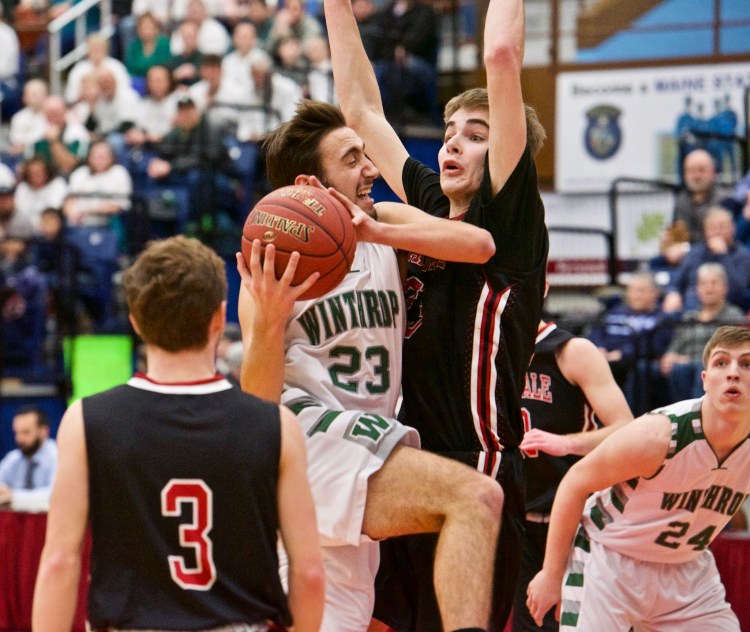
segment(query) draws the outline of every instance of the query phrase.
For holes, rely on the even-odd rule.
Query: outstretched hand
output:
[[[249,267],[246,263],[242,253],[236,253],[237,268],[243,285],[248,291],[256,306],[255,319],[265,317],[271,320],[285,322],[291,313],[295,302],[318,280],[320,273],[316,271],[301,283],[297,285],[292,284],[300,257],[299,252],[293,252],[281,277],[277,279],[275,273],[275,247],[270,244],[265,247],[265,256],[260,240],[256,239],[252,245]]]
[[[548,611],[556,605],[555,614],[556,621],[560,620],[562,581],[543,569],[533,578],[529,584],[526,592],[527,596],[526,604],[529,611],[536,624],[541,627],[544,618]]]
[[[540,451],[553,456],[564,456],[571,453],[570,442],[566,436],[543,431],[539,429],[532,429],[525,433],[519,447],[523,451],[531,456],[534,451]]]
[[[308,181],[311,186],[325,190],[347,209],[352,219],[352,223],[356,232],[358,241],[367,241],[374,242],[378,226],[378,222],[348,198],[332,187],[326,187],[314,176],[309,176]]]

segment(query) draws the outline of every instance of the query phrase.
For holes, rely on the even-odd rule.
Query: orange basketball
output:
[[[301,255],[292,284],[297,286],[315,271],[320,272],[320,277],[312,287],[301,296],[300,301],[320,297],[338,285],[350,270],[356,247],[356,234],[348,209],[325,190],[305,185],[282,187],[271,192],[260,200],[251,211],[244,224],[242,238],[242,253],[249,266],[252,241],[258,238],[264,247],[272,243],[276,249],[275,260],[276,279],[282,275],[292,252],[298,251]]]

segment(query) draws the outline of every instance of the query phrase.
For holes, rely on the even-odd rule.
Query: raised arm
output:
[[[328,192],[339,200],[350,212],[357,234],[357,240],[388,245],[395,249],[424,255],[436,259],[466,263],[486,263],[495,252],[495,244],[491,232],[468,223],[436,218],[413,206],[396,202],[383,202],[375,204],[377,221],[370,216],[333,188],[328,188]],[[310,177],[308,182],[314,186],[322,186],[316,178]]]
[[[562,373],[569,382],[580,387],[596,415],[605,427],[596,430],[563,435],[556,434],[534,429],[525,434],[520,447],[525,450],[536,449],[557,456],[571,454],[586,455],[615,430],[634,419],[624,395],[614,379],[608,363],[592,342],[583,338],[573,338],[566,343],[558,354],[557,361]]]
[[[63,417],[57,439],[59,451],[58,469],[51,498],[45,542],[36,583],[32,612],[32,628],[39,632],[69,632],[75,614],[80,576],[81,552],[88,520],[88,470],[81,404],[79,400],[73,404]]]
[[[294,624],[294,632],[318,632],[322,618],[324,597],[324,572],[317,530],[314,504],[307,477],[306,457],[304,441],[296,418],[288,409],[281,407],[281,423],[282,433],[278,503],[281,536],[289,559],[289,604]]]
[[[487,77],[487,86],[489,102],[489,168],[493,192],[497,193],[505,183],[519,161],[526,144],[526,124],[524,104],[521,89],[521,69],[524,51],[524,13],[523,0],[491,0],[487,11],[484,33],[484,61]]]
[[[299,258],[299,253],[293,253],[281,279],[276,280],[274,272],[275,248],[270,244],[265,250],[265,260],[261,262],[261,244],[257,239],[253,245],[249,270],[241,253],[236,254],[237,267],[242,280],[238,302],[238,314],[243,343],[243,358],[240,379],[242,390],[267,400],[279,402],[284,382],[285,357],[284,340],[286,326],[297,298],[307,290],[320,275],[316,272],[303,283],[297,286],[290,286]]]
[[[629,424],[616,434],[609,437],[589,454],[571,468],[560,484],[553,504],[542,571],[533,578],[527,590],[527,605],[532,616],[539,625],[550,608],[560,603],[561,589],[569,553],[589,494],[630,479],[643,476],[652,476],[658,469],[666,457],[671,431],[671,425],[667,417],[660,415],[646,415]]]
[[[400,139],[385,117],[379,89],[371,63],[366,54],[352,10],[350,0],[324,0],[325,17],[329,38],[334,79],[340,106],[348,123],[364,141],[367,153],[395,194],[402,200],[406,200],[402,180],[403,166],[409,155]]]

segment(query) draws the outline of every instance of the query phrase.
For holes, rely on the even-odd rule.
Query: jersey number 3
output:
[[[170,555],[168,559],[171,577],[181,588],[188,590],[210,590],[216,579],[216,571],[213,557],[213,544],[208,535],[212,528],[213,524],[212,491],[202,479],[171,479],[161,491],[161,512],[164,517],[179,517],[183,509],[180,505],[187,504],[192,506],[192,522],[179,525],[179,539],[181,547],[194,549],[194,565],[189,564],[184,556]]]

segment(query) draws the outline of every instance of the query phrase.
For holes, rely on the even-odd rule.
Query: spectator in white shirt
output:
[[[253,84],[250,99],[250,103],[254,109],[240,113],[237,136],[240,141],[258,141],[261,137],[279,124],[290,120],[294,114],[296,105],[302,98],[302,90],[294,81],[272,70],[271,63],[267,58],[259,58],[253,61],[251,68],[251,76]]]
[[[67,185],[63,177],[55,177],[52,167],[42,158],[36,157],[23,162],[21,168],[21,180],[16,188],[14,199],[17,213],[28,219],[38,231],[40,216],[43,210],[49,207],[61,209],[67,193]]]
[[[3,118],[10,118],[17,110],[19,106],[20,87],[17,80],[20,69],[20,45],[18,37],[14,29],[2,20],[2,8],[0,7],[0,53],[0,105],[2,109]]]
[[[172,123],[176,109],[177,96],[173,89],[172,77],[168,69],[164,66],[155,66],[149,69],[146,78],[146,94],[140,101],[134,127],[125,133],[125,140],[128,145],[133,146],[158,143],[172,127]]]
[[[330,52],[327,41],[323,36],[310,38],[303,49],[310,66],[307,78],[308,98],[333,104],[338,104],[334,86]]]
[[[109,56],[109,45],[107,39],[98,34],[92,34],[87,39],[88,49],[86,58],[76,63],[72,68],[68,76],[64,96],[67,103],[72,104],[78,100],[80,91],[80,84],[82,77],[93,72],[98,72],[103,69],[109,70],[113,75],[119,87],[130,87],[131,81],[130,76],[124,64],[118,60]]]
[[[232,37],[234,49],[223,58],[222,65],[222,82],[227,85],[235,86],[240,89],[249,90],[251,86],[250,71],[252,60],[260,56],[267,56],[266,52],[258,46],[256,27],[250,21],[241,21],[235,26]]]
[[[51,489],[57,469],[57,449],[55,441],[49,438],[49,422],[46,414],[40,408],[27,407],[19,410],[13,418],[13,428],[17,448],[8,453],[0,462],[0,503],[16,511],[47,511]]]
[[[27,147],[43,137],[47,123],[44,113],[44,102],[48,95],[48,88],[46,82],[41,79],[35,78],[27,81],[23,90],[23,102],[25,107],[12,116],[10,123],[9,138],[10,142],[9,153],[13,155],[19,155],[24,153]]]
[[[136,91],[128,85],[124,86],[118,83],[113,73],[109,69],[103,68],[97,72],[97,78],[99,89],[99,97],[95,106],[95,115],[98,122],[97,132],[101,136],[107,136],[111,134],[125,132],[127,127],[131,127],[137,115],[138,105],[140,98]]]
[[[208,16],[203,0],[189,0],[186,13],[186,18],[199,24],[198,39],[198,49],[203,55],[212,54],[223,56],[227,51],[231,42],[229,35],[224,26],[217,20]],[[170,43],[170,47],[172,55],[180,55],[183,51],[184,47],[180,31],[176,29],[173,34]]]
[[[112,149],[106,141],[99,141],[91,145],[86,164],[75,170],[70,176],[68,196],[63,206],[63,211],[69,226],[108,226],[110,217],[122,213],[130,208],[130,197],[132,193],[132,180],[128,172],[122,165],[116,164]]]

